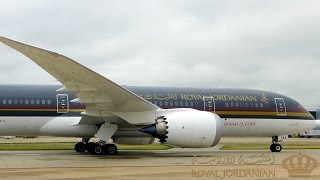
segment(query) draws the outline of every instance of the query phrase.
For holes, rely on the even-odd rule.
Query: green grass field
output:
[[[74,147],[75,143],[65,142],[58,142],[56,143],[1,143],[0,146],[0,151],[20,150],[74,150]],[[151,144],[149,145],[117,145],[118,149],[121,150],[163,150],[170,149],[170,147],[164,145],[158,144]]]
[[[270,145],[268,144],[228,144],[230,145],[225,145],[220,149],[223,150],[269,150]],[[284,148],[282,149],[320,149],[320,145],[316,145],[300,144],[285,144],[281,146]]]

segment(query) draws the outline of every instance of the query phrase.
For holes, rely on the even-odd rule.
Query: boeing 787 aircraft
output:
[[[54,85],[0,85],[0,135],[6,136],[29,135],[42,136],[82,137],[84,139],[75,145],[75,149],[78,153],[87,151],[93,154],[117,154],[117,147],[113,144],[106,143],[111,139],[117,144],[148,144],[153,143],[156,137],[162,143],[177,147],[192,148],[201,148],[212,147],[219,143],[221,137],[271,137],[270,151],[275,152],[280,152],[282,148],[279,142],[284,135],[297,134],[314,128],[317,123],[312,116],[300,103],[289,97],[275,93],[257,90],[231,89],[170,88],[158,87],[121,86],[63,55],[8,39],[0,36],[0,42],[22,53],[61,82],[64,86]],[[98,142],[88,142],[93,137],[99,138]]]

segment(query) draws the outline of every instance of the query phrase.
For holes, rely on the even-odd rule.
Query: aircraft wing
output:
[[[78,98],[70,101],[76,102],[80,101],[86,104],[87,110],[83,113],[86,115],[100,117],[109,115],[126,116],[127,118],[128,114],[151,112],[159,108],[138,96],[121,86],[104,77],[67,57],[63,55],[53,52],[35,47],[12,40],[0,36],[0,42],[1,42],[25,55],[58,80],[64,85],[65,89],[75,93]],[[131,123],[140,123],[133,119],[128,121]],[[154,121],[154,119],[149,121]]]

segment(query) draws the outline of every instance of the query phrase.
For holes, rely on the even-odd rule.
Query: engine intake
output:
[[[144,128],[140,129],[140,131],[151,135],[157,138],[159,138],[161,143],[165,143],[170,145],[189,148],[206,147],[210,147],[216,145],[220,141],[223,129],[223,127],[219,116],[210,112],[201,111],[190,109],[182,111],[174,111],[170,110],[171,112],[157,118],[155,123]]]

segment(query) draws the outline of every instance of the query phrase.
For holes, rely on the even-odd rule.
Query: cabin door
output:
[[[68,113],[69,111],[69,107],[68,94],[57,94],[57,113]]]
[[[286,116],[286,107],[285,102],[283,98],[274,98],[276,107],[276,111],[278,116]]]
[[[210,96],[203,96],[203,101],[204,107],[203,105],[204,109],[202,110],[206,111],[215,112],[215,104],[214,97]]]

